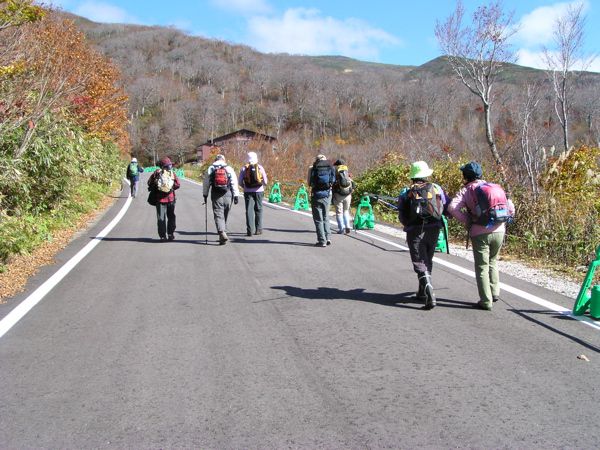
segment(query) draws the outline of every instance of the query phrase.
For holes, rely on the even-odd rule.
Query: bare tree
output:
[[[569,117],[571,106],[571,90],[572,80],[575,76],[573,69],[575,65],[580,64],[583,71],[591,61],[586,59],[583,52],[585,16],[583,12],[584,3],[580,3],[576,5],[569,4],[566,13],[555,21],[553,35],[555,51],[544,48],[544,57],[555,95],[555,109],[556,115],[562,128],[564,153],[569,150]]]
[[[461,1],[459,0],[453,14],[442,23],[436,22],[435,33],[438,41],[452,69],[469,91],[481,100],[483,107],[487,143],[498,168],[502,181],[509,190],[506,171],[500,154],[497,148],[491,120],[493,100],[492,90],[505,63],[514,62],[514,56],[509,44],[509,39],[516,31],[513,22],[513,16],[505,12],[500,1],[495,1],[486,6],[479,6],[474,13],[471,25],[463,25],[464,9]]]

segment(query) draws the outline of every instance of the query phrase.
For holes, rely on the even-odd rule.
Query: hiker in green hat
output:
[[[449,200],[444,190],[439,185],[427,181],[434,171],[423,161],[418,161],[411,164],[409,176],[412,182],[411,186],[402,190],[398,202],[398,209],[399,219],[403,226],[406,233],[406,240],[414,270],[417,274],[419,282],[418,290],[416,294],[417,300],[425,302],[424,309],[430,310],[436,306],[436,300],[433,287],[431,283],[432,261],[440,230],[443,226],[442,216],[446,210]]]

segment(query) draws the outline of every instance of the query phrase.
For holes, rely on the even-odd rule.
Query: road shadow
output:
[[[409,251],[402,249],[385,247],[384,244],[379,244],[376,240],[372,239],[367,236],[363,236],[353,232],[345,236],[353,239],[381,250],[387,252],[402,253],[406,253]]]
[[[315,233],[315,230],[305,229],[300,229],[302,230],[296,229],[285,229],[267,228],[263,228],[264,231],[268,231],[280,233]]]
[[[405,292],[394,294],[375,293],[367,292],[362,288],[347,290],[343,290],[335,288],[321,287],[314,289],[306,289],[294,286],[272,286],[271,289],[284,290],[288,297],[293,297],[311,300],[344,300],[359,301],[386,306],[419,310],[423,309],[423,302],[416,299],[414,292]],[[437,307],[464,308],[472,309],[472,303],[449,300],[442,298],[437,298]]]
[[[236,235],[229,234],[231,241],[237,244],[270,244],[281,245],[302,246],[306,246],[311,247],[315,245],[312,243],[298,242],[288,241],[277,241],[268,239],[260,238],[256,236],[249,237],[244,234],[239,237],[232,237]]]
[[[540,316],[557,320],[564,320],[577,321],[573,318],[553,311],[525,310],[512,308],[507,310],[513,313],[524,319],[542,327],[550,331],[566,338],[588,349],[597,353],[600,353],[600,348],[570,334],[560,330],[534,317],[534,315]]]
[[[148,243],[171,244],[179,243],[194,244],[204,244],[204,239],[178,239],[177,237],[171,241],[162,241],[158,238],[140,237],[105,237],[100,240],[110,242],[122,242],[127,241],[131,242]],[[96,237],[92,237],[89,239],[96,239]]]

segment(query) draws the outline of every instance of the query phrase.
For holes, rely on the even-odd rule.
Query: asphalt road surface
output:
[[[45,268],[30,281],[26,292],[0,306],[2,322],[49,277],[90,242],[98,245],[29,311],[0,337],[0,448],[200,448],[204,449],[271,448],[600,448],[599,419],[600,329],[550,310],[506,290],[491,313],[471,308],[478,298],[474,278],[451,266],[437,263],[432,274],[439,306],[426,312],[412,297],[417,280],[402,242],[374,231],[333,236],[332,246],[315,249],[316,235],[311,217],[276,205],[265,205],[263,236],[246,237],[243,202],[234,207],[229,222],[230,243],[219,247],[210,210],[206,237],[201,187],[185,180],[178,192],[176,241],[158,242],[154,209],[146,204],[143,191],[104,240],[96,236],[129,202],[124,195],[101,219],[59,255],[55,266]],[[570,310],[573,300],[504,275],[503,283]],[[472,263],[438,253],[438,259],[472,271]],[[590,361],[576,358],[584,353]]]

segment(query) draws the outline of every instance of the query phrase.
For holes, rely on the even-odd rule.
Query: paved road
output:
[[[246,238],[242,204],[235,207],[229,225],[232,242],[220,247],[210,219],[206,246],[200,187],[186,181],[178,193],[176,241],[164,243],[157,242],[154,211],[141,197],[134,200],[121,222],[36,306],[0,339],[0,448],[450,448],[598,448],[600,339],[599,330],[556,313],[507,292],[491,313],[473,309],[477,291],[472,277],[438,264],[433,271],[439,307],[425,312],[411,297],[416,286],[407,251],[377,239],[378,232],[334,237],[332,247],[313,248],[316,237],[311,218],[276,206],[266,206],[264,236]],[[102,220],[59,255],[59,265],[91,241],[126,202],[122,197]],[[570,309],[573,301],[504,275],[503,282]],[[27,292],[0,306],[1,319],[59,267],[43,269],[30,283]],[[438,257],[470,270],[472,264],[447,255]],[[577,359],[580,354],[588,355],[590,363]]]

